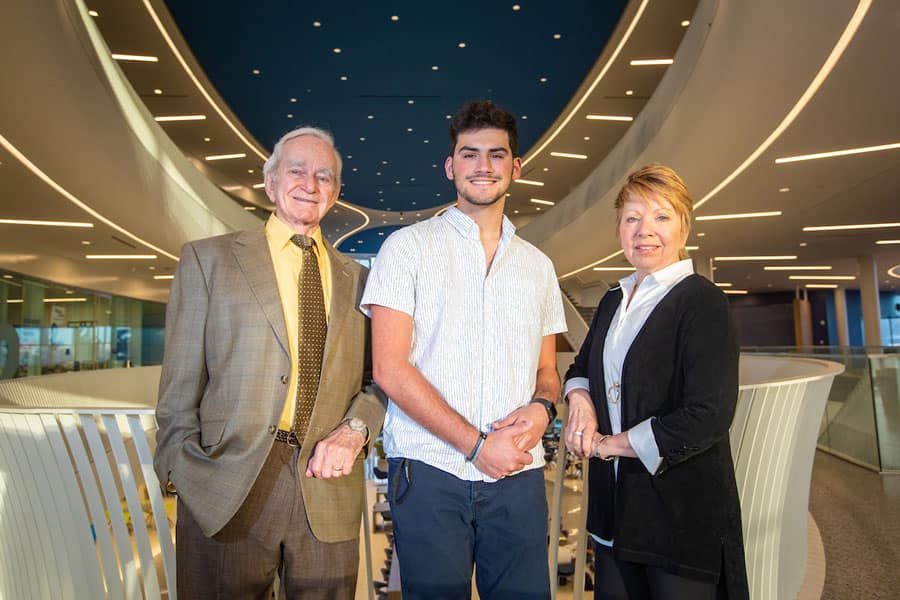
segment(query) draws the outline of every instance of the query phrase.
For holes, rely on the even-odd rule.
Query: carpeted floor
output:
[[[818,451],[814,463],[810,496],[810,510],[819,528],[825,550],[826,574],[822,600],[843,600],[900,599],[900,475],[879,475],[824,453]]]

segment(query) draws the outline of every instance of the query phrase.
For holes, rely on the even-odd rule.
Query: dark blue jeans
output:
[[[541,600],[550,598],[547,544],[547,510],[545,486],[542,469],[534,469],[492,483],[464,481],[419,461],[395,458],[389,460],[389,497],[404,600],[469,599],[471,595],[473,564],[479,596],[484,600]]]

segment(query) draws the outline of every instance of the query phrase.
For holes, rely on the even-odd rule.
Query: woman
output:
[[[739,503],[728,436],[737,398],[738,352],[725,296],[709,281],[695,274],[685,249],[693,207],[687,188],[675,172],[661,165],[649,165],[631,174],[616,199],[618,237],[625,256],[636,271],[604,295],[578,355],[566,375],[565,395],[570,409],[565,433],[567,447],[580,457],[592,457],[589,467],[590,502],[587,528],[597,542],[596,565],[597,599],[748,599]]]

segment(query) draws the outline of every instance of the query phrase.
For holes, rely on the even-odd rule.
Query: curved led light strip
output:
[[[158,15],[152,6],[150,0],[142,0],[146,9],[161,35],[178,62],[203,97],[224,122],[247,147],[264,161],[268,158],[267,154],[252,143],[227,116],[206,90],[194,73],[168,33]],[[346,235],[351,235],[367,227],[370,221],[368,216],[364,211],[338,199],[337,204],[360,214],[364,220],[364,224]]]
[[[573,108],[556,129],[538,148],[529,154],[523,161],[523,166],[527,165],[530,161],[534,159],[557,137],[580,109],[594,91],[618,57],[624,46],[628,41],[643,14],[646,7],[649,3],[649,0],[643,0],[637,10],[622,38],[601,71]]]
[[[887,270],[888,275],[894,278],[900,279],[900,264],[899,264],[892,267]]]
[[[625,252],[621,249],[599,260],[574,270],[562,275],[558,276],[558,280],[562,280],[578,273],[584,270],[589,269],[593,267],[609,260]]]
[[[173,260],[178,261],[178,257],[139,237],[105,217],[69,192],[33,163],[0,133],[0,144],[21,163],[46,184],[72,203],[83,210],[96,219],[133,240]]]
[[[811,83],[779,125],[751,155],[728,176],[693,206],[695,210],[699,208],[730,183],[745,170],[784,133],[812,98],[830,74],[856,33],[871,5],[872,0],[859,0],[856,10],[827,58]],[[576,269],[557,278],[561,280],[612,258],[622,252],[620,251],[600,260]],[[643,10],[643,4],[638,13]],[[628,35],[634,23],[629,28]],[[538,151],[543,150],[543,145]]]
[[[808,87],[782,121],[754,152],[728,176],[693,206],[696,210],[729,184],[745,170],[780,137],[802,111],[828,77],[857,32],[871,5],[871,0],[860,0],[854,13],[828,57]]]

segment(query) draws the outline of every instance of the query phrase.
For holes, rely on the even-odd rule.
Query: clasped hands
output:
[[[499,479],[516,473],[534,461],[530,452],[541,439],[548,424],[548,416],[545,408],[539,404],[531,403],[518,408],[502,419],[495,422],[473,464],[482,472],[494,479]]]
[[[568,417],[565,430],[565,441],[568,451],[577,457],[582,458],[596,457],[605,460],[612,460],[612,455],[610,449],[606,447],[606,440],[611,437],[597,432],[598,425],[595,411],[588,392],[581,389],[574,389],[568,393]]]

